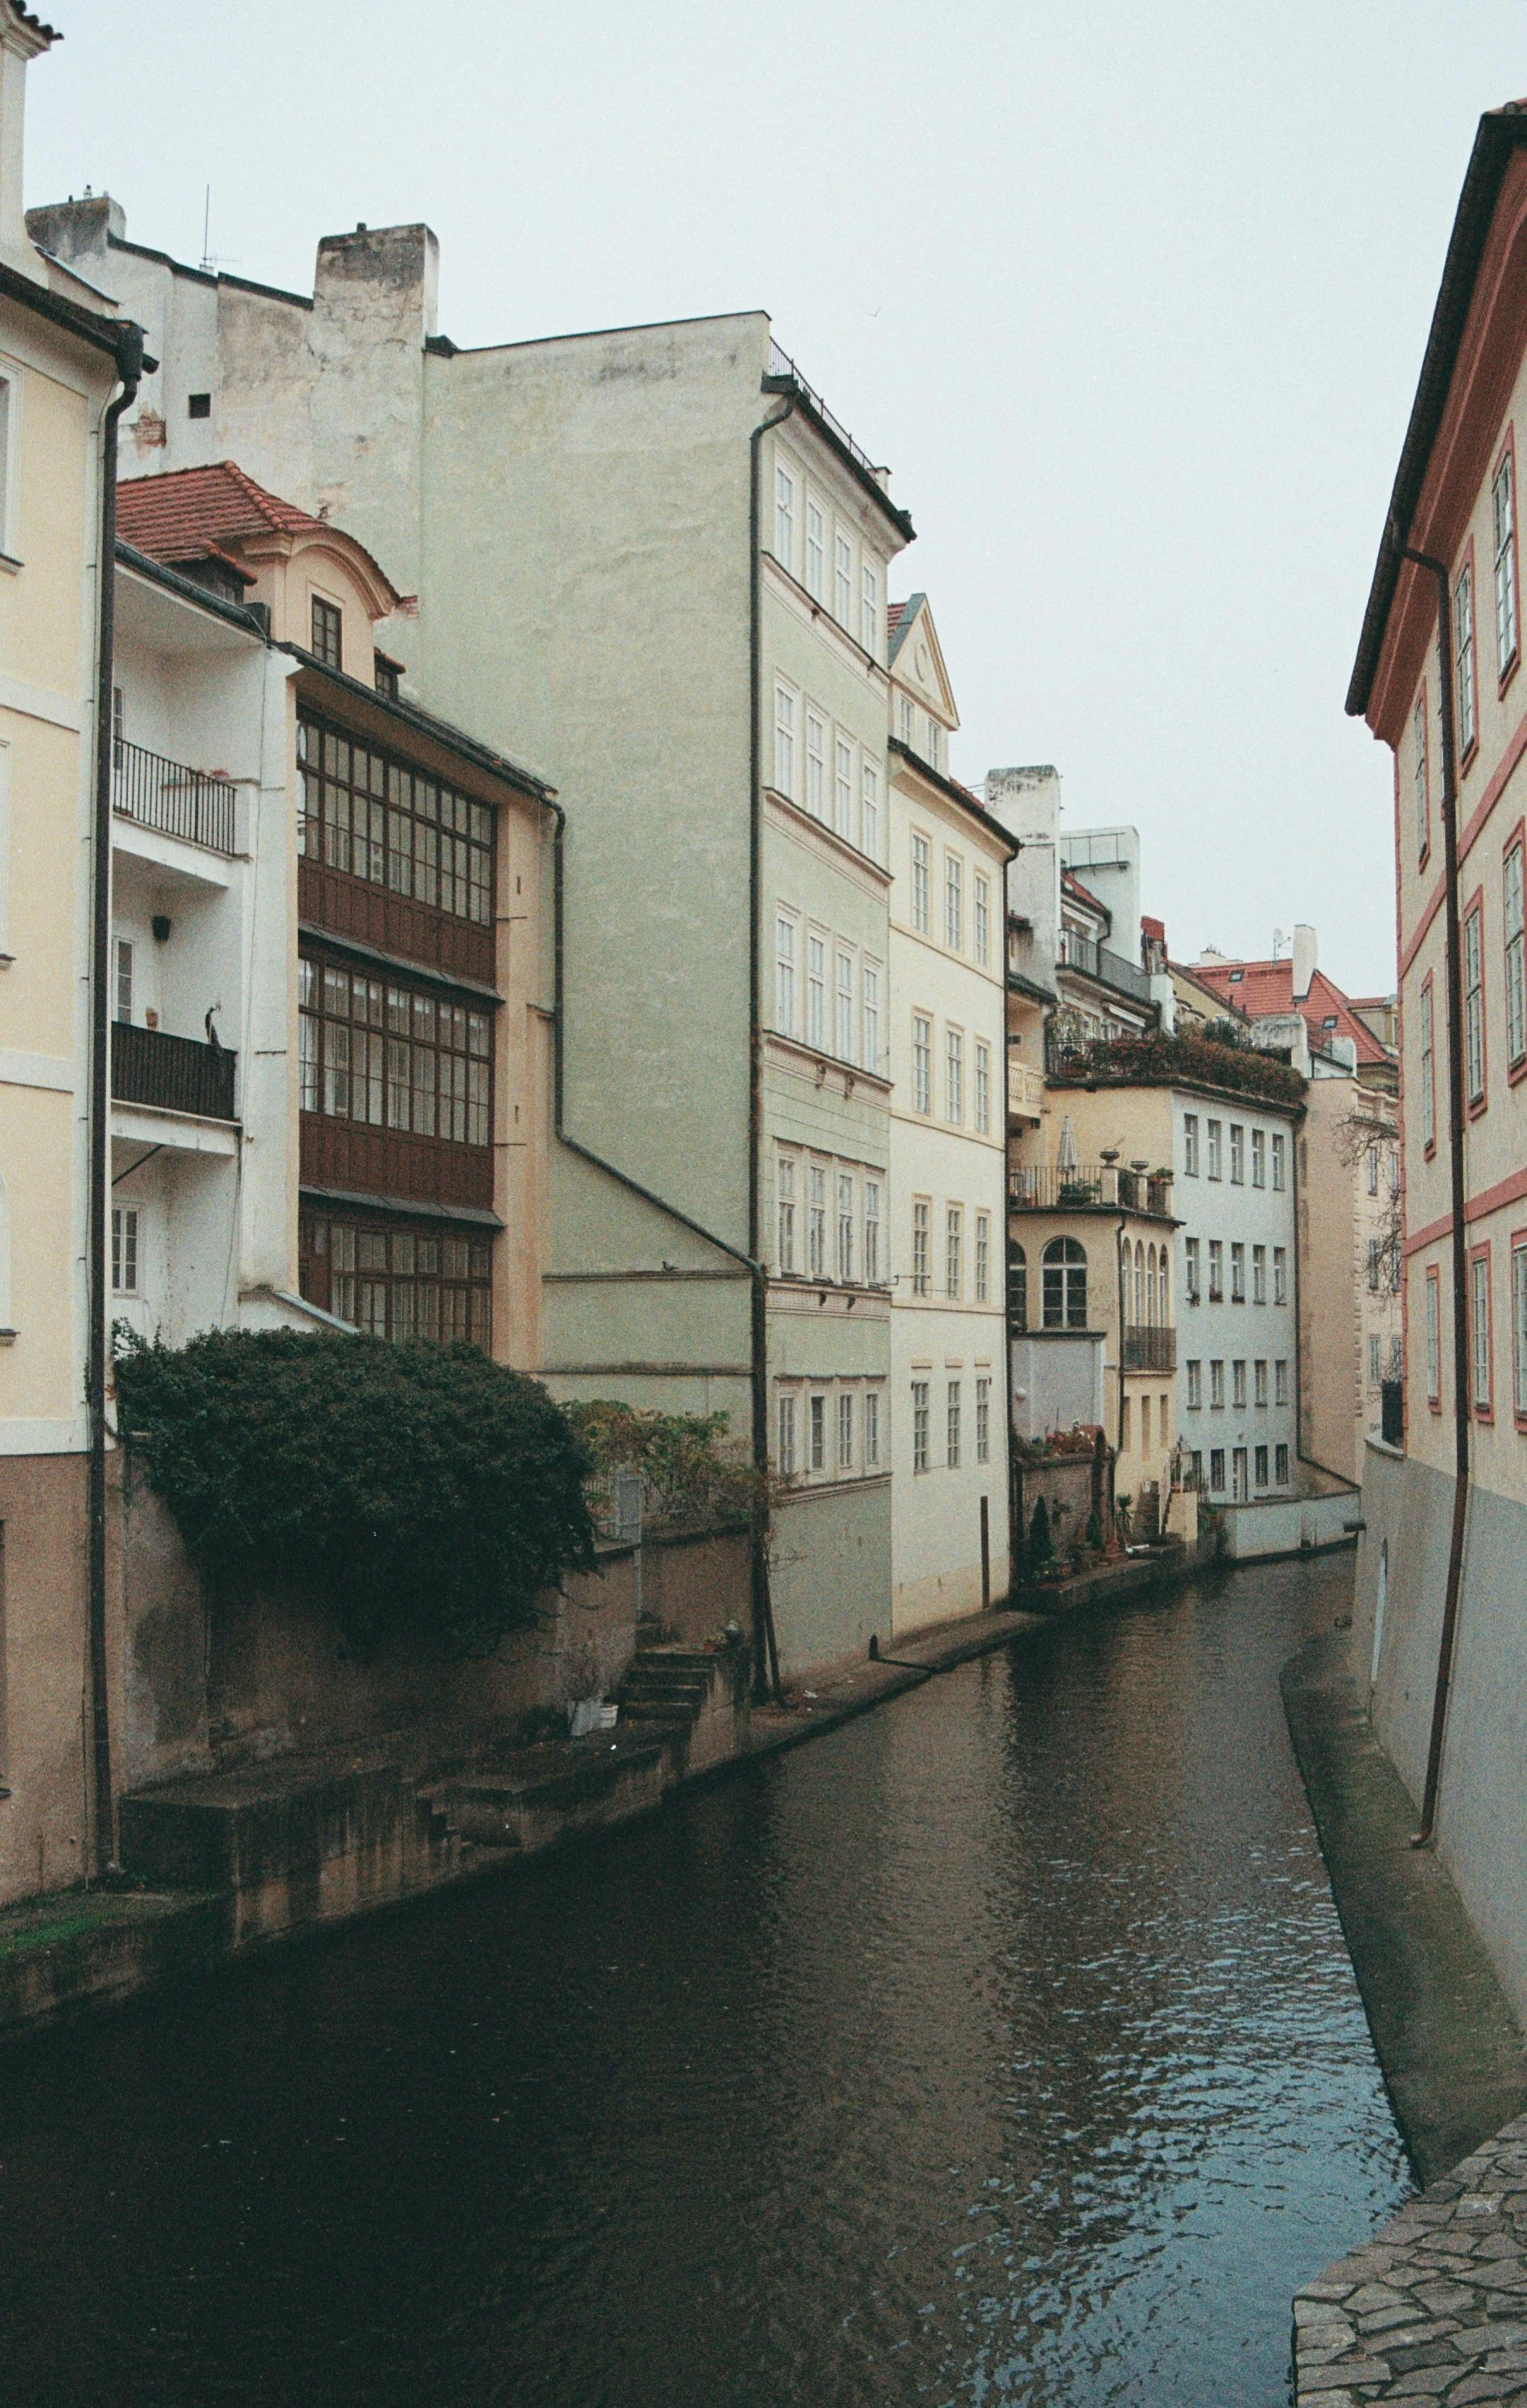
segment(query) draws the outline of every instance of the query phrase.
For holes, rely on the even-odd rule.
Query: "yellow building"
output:
[[[99,851],[97,669],[103,653],[101,562],[109,548],[116,414],[131,396],[142,357],[140,332],[103,314],[100,297],[30,245],[21,210],[25,69],[56,37],[15,0],[0,0],[0,1898],[73,1880],[91,1867],[97,1803],[109,1852],[109,1779],[98,1802],[92,1769],[105,1742],[105,1605],[103,1224],[106,1103],[102,1033],[92,1029],[92,966],[103,930],[108,868]]]

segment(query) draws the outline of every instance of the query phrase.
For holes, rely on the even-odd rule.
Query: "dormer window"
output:
[[[402,665],[379,650],[374,652],[374,678],[375,690],[386,698],[399,699]]]
[[[312,652],[321,664],[337,670],[342,667],[342,612],[339,606],[315,595],[312,601]]]

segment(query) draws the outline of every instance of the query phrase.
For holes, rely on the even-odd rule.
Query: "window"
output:
[[[941,751],[942,729],[929,713],[925,717],[926,733],[924,757],[928,764],[936,770],[941,768]]]
[[[795,1163],[792,1157],[780,1155],[776,1167],[777,1243],[776,1250],[776,1267],[781,1274],[790,1274],[794,1272]]]
[[[1232,1362],[1232,1405],[1235,1410],[1244,1412],[1247,1402],[1247,1367],[1244,1359],[1238,1359]]]
[[[1225,1401],[1224,1362],[1220,1359],[1212,1359],[1210,1363],[1210,1409],[1223,1410]]]
[[[1380,1287],[1381,1245],[1377,1239],[1369,1239],[1367,1247],[1367,1284],[1370,1292],[1376,1293]]]
[[[1398,1148],[1391,1145],[1388,1154],[1388,1186],[1390,1197],[1397,1197],[1400,1192],[1400,1158]]]
[[[912,1420],[912,1468],[914,1473],[925,1473],[929,1468],[929,1384],[925,1379],[911,1382]]]
[[[1245,1283],[1245,1248],[1243,1243],[1233,1242],[1230,1249],[1231,1263],[1231,1302],[1244,1303],[1246,1294]]]
[[[979,1376],[975,1382],[975,1459],[978,1465],[990,1462],[990,1399],[991,1381],[989,1376]]]
[[[913,1110],[921,1114],[931,1114],[931,1020],[925,1016],[914,1014],[912,1026]]]
[[[852,743],[839,735],[834,742],[833,830],[847,841],[852,838],[853,775],[854,757]]]
[[[1232,1454],[1232,1496],[1235,1502],[1246,1502],[1249,1493],[1247,1450],[1243,1448],[1235,1448]]]
[[[1274,1192],[1283,1192],[1285,1187],[1285,1136],[1280,1132],[1274,1132],[1271,1140],[1272,1188]]]
[[[989,1303],[990,1267],[990,1215],[981,1211],[975,1217],[973,1296],[977,1304]]]
[[[806,506],[805,531],[805,584],[807,592],[818,602],[825,601],[825,532],[823,512],[819,504],[808,496]]]
[[[1245,1184],[1245,1132],[1242,1124],[1231,1124],[1229,1132],[1230,1178],[1232,1184]]]
[[[1402,1380],[1404,1371],[1404,1348],[1403,1339],[1399,1334],[1391,1337],[1389,1357],[1389,1377],[1394,1380]]]
[[[1488,1252],[1481,1251],[1473,1255],[1470,1262],[1470,1340],[1471,1400],[1475,1414],[1486,1415],[1491,1411],[1492,1377],[1491,1355],[1490,1266]]]
[[[1202,1405],[1202,1360],[1192,1359],[1186,1363],[1186,1404],[1188,1410],[1200,1410]]]
[[[825,939],[813,932],[807,932],[806,1037],[807,1044],[820,1049],[825,1048]]]
[[[808,1170],[808,1273],[810,1277],[820,1280],[826,1276],[826,1174],[824,1166],[813,1162]]]
[[[1365,1162],[1367,1193],[1371,1196],[1377,1196],[1379,1187],[1379,1171],[1378,1150],[1376,1144],[1370,1143],[1366,1150]]]
[[[187,410],[188,420],[203,421],[211,419],[211,392],[189,393]]]
[[[852,594],[853,590],[851,543],[847,536],[839,532],[835,536],[834,555],[834,616],[843,627],[848,628],[851,624]]]
[[[962,862],[956,855],[945,854],[945,943],[951,950],[961,951],[963,942],[963,899]]]
[[[1380,1385],[1381,1375],[1381,1340],[1376,1334],[1370,1334],[1368,1341],[1368,1365],[1367,1376],[1370,1387]]]
[[[1275,1449],[1275,1484],[1280,1487],[1287,1487],[1289,1480],[1289,1446],[1285,1443],[1278,1443]]]
[[[1210,1451],[1210,1485],[1211,1493],[1223,1493],[1225,1486],[1225,1451],[1221,1448]]]
[[[961,1032],[951,1029],[946,1031],[946,1118],[950,1124],[961,1125],[963,1120],[963,1040]]]
[[[1429,1402],[1436,1406],[1440,1401],[1440,1274],[1433,1268],[1425,1274],[1425,1330],[1427,1393]]]
[[[1257,1489],[1265,1489],[1269,1484],[1269,1450],[1267,1444],[1261,1444],[1254,1449],[1254,1478]]]
[[[1429,776],[1428,727],[1424,685],[1415,702],[1412,724],[1413,764],[1413,788],[1417,857],[1424,862],[1429,848]]]
[[[1252,1250],[1252,1301],[1259,1306],[1267,1303],[1267,1250],[1265,1244],[1256,1244]]]
[[[399,698],[401,669],[400,664],[378,651],[374,651],[374,687],[379,694],[395,700]]]
[[[1280,1306],[1287,1305],[1287,1256],[1285,1247],[1275,1247],[1273,1253],[1274,1281],[1274,1304]]]
[[[318,596],[313,596],[311,609],[312,652],[322,665],[337,669],[342,668],[342,611],[338,606]]]
[[[909,696],[902,694],[898,701],[898,723],[900,740],[910,748],[913,732],[913,705]]]
[[[984,1041],[976,1040],[974,1048],[974,1126],[977,1133],[990,1134],[990,1049]]]
[[[950,1299],[959,1299],[962,1295],[962,1207],[951,1204],[946,1209],[945,1291]]]
[[[805,716],[805,759],[806,767],[805,804],[811,814],[819,819],[825,819],[825,750],[826,736],[825,721],[819,713],[808,707]]]
[[[298,853],[489,930],[494,925],[495,811],[437,778],[313,720],[303,719],[298,738],[304,788]]]
[[[775,464],[775,509],[774,556],[781,566],[793,575],[794,553],[793,547],[794,535],[795,489],[794,478],[785,467]]]
[[[854,1399],[852,1391],[844,1390],[837,1395],[837,1467],[839,1471],[851,1471],[853,1467],[853,1439]]]
[[[421,1338],[436,1342],[466,1341],[487,1350],[491,1344],[492,1248],[486,1236],[443,1233],[438,1224],[412,1228],[304,1215],[300,1222],[301,1292],[308,1300],[368,1333],[396,1341]]]
[[[1211,1304],[1223,1301],[1223,1242],[1216,1240],[1208,1242],[1208,1300]]]
[[[913,832],[911,839],[911,891],[912,927],[915,932],[927,932],[929,923],[929,844],[925,836]]]
[[[1288,1374],[1288,1365],[1286,1359],[1278,1359],[1274,1365],[1274,1401],[1277,1406],[1286,1407],[1289,1401]]]
[[[854,1181],[851,1171],[838,1171],[837,1178],[836,1276],[840,1284],[849,1285],[853,1281],[855,1212]]]
[[[1022,1244],[1009,1239],[1007,1246],[1007,1310],[1010,1329],[1017,1334],[1027,1330],[1026,1256]]]
[[[866,760],[861,767],[861,848],[866,855],[878,862],[880,854],[878,775],[877,768]]]
[[[796,1447],[796,1399],[793,1393],[780,1391],[777,1402],[777,1470],[782,1479],[792,1478],[797,1468]]]
[[[1207,1177],[1212,1180],[1219,1180],[1222,1173],[1221,1125],[1219,1120],[1209,1119],[1206,1124],[1207,1158]]]
[[[854,1000],[853,991],[853,962],[850,954],[840,951],[836,954],[835,975],[835,1022],[834,1035],[835,1051],[838,1059],[847,1062],[853,1059]]]
[[[1465,916],[1463,932],[1465,1085],[1470,1105],[1482,1103],[1485,1093],[1485,1041],[1482,975],[1482,904],[1478,904]]]
[[[115,1294],[134,1295],[139,1294],[139,1210],[135,1207],[113,1206],[111,1216],[112,1287]]]
[[[866,563],[861,566],[860,585],[860,639],[862,648],[873,658],[878,658],[879,634],[878,588],[876,571],[871,564]]]
[[[1199,1176],[1199,1127],[1197,1114],[1185,1114],[1183,1118],[1183,1158],[1184,1176]]]
[[[864,1186],[863,1273],[864,1284],[871,1286],[878,1285],[880,1277],[879,1255],[880,1235],[880,1188],[878,1180],[866,1180]]]
[[[1429,1151],[1434,1147],[1436,1132],[1434,1053],[1434,1031],[1433,982],[1429,973],[1422,985],[1420,1000],[1420,1053],[1422,1129],[1424,1146]]]
[[[812,1393],[808,1400],[808,1467],[811,1472],[822,1472],[825,1468],[826,1441],[825,1436],[826,1412],[826,1396],[821,1393]]]
[[[863,1461],[865,1471],[876,1469],[880,1461],[880,1396],[878,1390],[865,1391],[863,1403]]]
[[[777,1032],[787,1037],[794,1035],[795,1015],[795,925],[791,919],[779,914],[776,918],[776,978],[775,1023]]]
[[[1200,1240],[1196,1237],[1189,1237],[1184,1242],[1186,1299],[1189,1305],[1197,1305],[1200,1300]]]
[[[1052,1240],[1044,1247],[1042,1259],[1042,1307],[1044,1328],[1086,1329],[1087,1324],[1087,1277],[1085,1252],[1079,1241],[1063,1236]]]
[[[326,1115],[476,1148],[491,1142],[492,1017],[420,987],[385,981],[318,957],[305,957],[300,965],[299,1006],[309,1025],[304,1038],[304,1059],[311,1064],[317,1111]]]
[[[912,1292],[914,1296],[925,1297],[930,1293],[930,1205],[926,1200],[916,1199],[912,1207]]]
[[[134,985],[134,946],[130,940],[118,938],[115,945],[114,1016],[118,1022],[131,1023],[133,1015]]]
[[[988,967],[990,940],[990,890],[988,877],[976,872],[972,882],[972,931],[974,959],[979,966]]]
[[[860,985],[863,1068],[877,1075],[880,1068],[879,974],[877,966],[866,964],[862,968]]]
[[[1251,1182],[1254,1188],[1266,1188],[1266,1152],[1265,1131],[1254,1128],[1251,1133]]]
[[[1132,1399],[1126,1394],[1121,1401],[1119,1423],[1119,1453],[1128,1454],[1132,1447],[1131,1425]]]
[[[954,1469],[959,1467],[961,1446],[961,1384],[957,1379],[947,1382],[946,1399],[946,1468]]]
[[[1507,1056],[1513,1068],[1527,1056],[1527,979],[1524,975],[1524,847],[1519,839],[1506,854],[1503,866],[1503,919]]]
[[[1509,447],[1500,460],[1492,486],[1492,522],[1498,673],[1502,680],[1516,658],[1518,642],[1513,474],[1513,455]]]
[[[774,784],[777,791],[793,799],[795,788],[795,727],[796,709],[795,698],[790,688],[781,683],[776,683],[774,702]]]
[[[1268,1406],[1268,1365],[1265,1359],[1255,1360],[1253,1368],[1254,1375],[1253,1394],[1255,1407],[1263,1409]]]
[[[1459,757],[1466,758],[1475,743],[1477,732],[1472,565],[1463,568],[1454,593],[1454,623]]]
[[[1190,1456],[1190,1480],[1192,1488],[1201,1491],[1203,1487],[1203,1456],[1201,1451],[1193,1450]]]
[[[1527,1417],[1527,1242],[1519,1238],[1513,1242],[1511,1256],[1511,1281],[1513,1348],[1513,1394],[1514,1412],[1518,1418]]]

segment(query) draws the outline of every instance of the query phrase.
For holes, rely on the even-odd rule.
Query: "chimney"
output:
[[[37,283],[46,285],[46,268],[27,234],[23,203],[23,169],[26,68],[30,60],[51,46],[56,37],[52,31],[24,13],[12,0],[0,0],[0,262]]]
[[[1316,930],[1308,923],[1296,923],[1293,935],[1292,964],[1292,995],[1295,1002],[1300,1002],[1308,996],[1317,964]]]
[[[86,259],[96,262],[96,274],[102,273],[111,236],[121,240],[125,235],[125,212],[109,194],[86,194],[83,198],[35,208],[26,213],[26,231],[37,248],[67,266]]]

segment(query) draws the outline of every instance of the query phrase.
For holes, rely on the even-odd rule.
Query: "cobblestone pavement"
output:
[[[1359,2401],[1447,2402],[1450,2408],[1473,2402],[1527,2402],[1527,2117],[1521,2117],[1408,2204],[1368,2243],[1332,2265],[1294,2298],[1295,2397],[1300,2408],[1351,2408]]]

